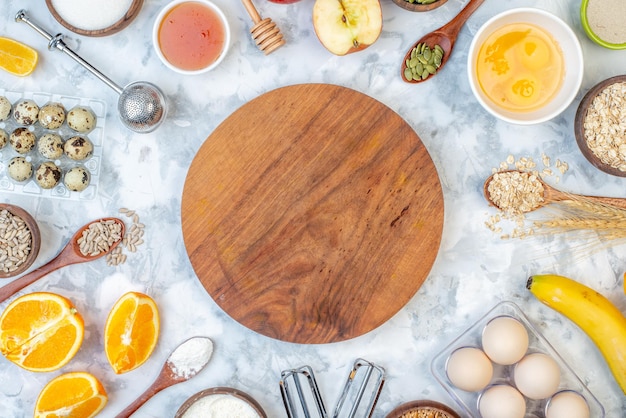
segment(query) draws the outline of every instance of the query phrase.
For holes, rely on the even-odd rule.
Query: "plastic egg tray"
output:
[[[552,357],[560,365],[561,375],[561,381],[558,391],[566,389],[576,391],[585,398],[590,410],[590,416],[596,418],[605,418],[605,411],[601,404],[541,333],[535,328],[517,305],[513,302],[505,301],[497,305],[447,346],[433,358],[431,365],[431,372],[438,381],[464,412],[463,416],[474,418],[482,418],[478,408],[478,401],[481,392],[469,392],[456,388],[449,380],[446,373],[446,361],[457,348],[471,346],[480,348],[482,332],[486,325],[494,318],[501,316],[510,316],[520,321],[527,328],[529,339],[528,352],[542,352]],[[498,365],[493,363],[494,371],[490,384],[505,383],[515,387],[513,380],[513,369],[515,365],[507,366]],[[545,418],[545,406],[549,399],[535,400],[525,398],[527,406],[526,418]]]
[[[52,161],[61,169],[63,176],[71,167],[82,166],[89,171],[91,178],[89,186],[81,192],[70,191],[64,184],[62,178],[56,186],[50,189],[42,189],[32,177],[24,182],[17,182],[8,175],[7,166],[12,158],[20,155],[26,157],[33,165],[33,172],[40,163],[48,160],[39,154],[37,150],[37,145],[26,155],[19,154],[7,143],[0,151],[0,192],[7,192],[39,197],[58,198],[70,200],[92,200],[96,197],[100,176],[104,136],[104,127],[106,112],[106,102],[97,99],[76,97],[49,93],[14,92],[0,89],[0,96],[4,96],[14,105],[22,99],[29,99],[35,101],[40,108],[48,102],[60,102],[65,108],[66,112],[78,105],[90,108],[96,116],[96,126],[92,131],[86,134],[77,133],[68,127],[66,121],[60,128],[51,130],[43,128],[38,122],[28,127],[38,139],[46,133],[58,133],[64,141],[73,136],[78,135],[89,138],[94,148],[92,156],[82,161],[74,161],[63,154],[59,159]],[[15,121],[12,115],[5,121],[0,121],[0,127],[9,135],[17,128],[22,126]]]

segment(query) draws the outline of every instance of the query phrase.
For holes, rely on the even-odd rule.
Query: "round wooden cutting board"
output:
[[[277,89],[252,100],[233,113],[207,138],[190,166],[182,197],[182,229],[187,252],[197,276],[214,301],[236,321],[261,334],[284,341],[299,343],[331,343],[357,337],[374,329],[392,317],[412,298],[427,277],[439,250],[444,216],[443,194],[436,169],[426,149],[412,128],[393,111],[378,101],[351,89],[327,84],[301,84]]]

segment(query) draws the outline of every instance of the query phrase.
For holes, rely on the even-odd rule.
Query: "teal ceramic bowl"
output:
[[[588,37],[597,44],[606,48],[616,50],[622,49],[626,49],[626,43],[612,43],[602,39],[600,35],[594,32],[593,28],[593,24],[590,24],[588,17],[588,10],[589,2],[595,0],[582,0],[580,12],[580,16],[582,25]],[[623,26],[624,22],[619,23],[615,23]]]

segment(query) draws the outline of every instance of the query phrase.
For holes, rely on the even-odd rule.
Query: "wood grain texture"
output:
[[[367,333],[387,321],[411,299],[427,277],[438,252],[444,217],[443,196],[435,166],[420,139],[409,125],[385,105],[365,95],[343,87],[321,84],[303,84],[281,88],[262,95],[238,109],[209,136],[192,162],[185,183],[182,200],[182,230],[187,251],[198,278],[217,304],[234,319],[249,328],[269,337],[297,343],[325,343],[345,340]]]

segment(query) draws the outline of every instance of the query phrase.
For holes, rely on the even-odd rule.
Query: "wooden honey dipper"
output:
[[[285,44],[285,40],[274,22],[269,18],[262,19],[252,2],[252,0],[241,0],[255,25],[249,30],[258,47],[267,55]]]

